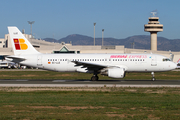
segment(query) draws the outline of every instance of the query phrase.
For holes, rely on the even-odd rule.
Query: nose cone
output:
[[[172,70],[177,68],[177,64],[176,64],[172,62],[170,66]]]

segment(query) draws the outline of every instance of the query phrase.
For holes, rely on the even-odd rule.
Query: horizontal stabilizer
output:
[[[26,60],[24,57],[16,56],[6,56],[6,58],[9,58],[13,60],[10,62],[14,62],[18,63],[23,61]]]

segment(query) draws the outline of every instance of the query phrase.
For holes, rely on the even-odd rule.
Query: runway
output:
[[[101,80],[97,81],[83,80],[0,80],[0,86],[3,87],[180,87],[180,80],[158,80],[154,81],[148,80]]]

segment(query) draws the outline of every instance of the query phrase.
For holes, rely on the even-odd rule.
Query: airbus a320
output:
[[[124,78],[127,72],[150,72],[152,75],[152,80],[155,80],[154,73],[154,72],[158,72],[169,71],[174,69],[178,66],[168,58],[164,56],[155,54],[43,54],[37,51],[18,29],[17,27],[8,27],[9,32],[12,45],[14,53],[14,55],[8,56],[6,57],[13,59],[13,62],[19,63],[19,64],[53,71],[66,72],[73,72],[92,73],[93,75],[91,78],[92,81],[96,81],[99,79],[98,74],[105,75],[111,78]]]

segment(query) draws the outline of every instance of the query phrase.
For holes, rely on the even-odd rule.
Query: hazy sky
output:
[[[144,31],[144,24],[148,24],[148,18],[151,14],[151,11],[156,10],[158,11],[158,14],[160,23],[164,25],[164,31],[158,33],[158,37],[159,36],[165,37],[171,39],[175,39],[180,38],[180,0],[1,0],[0,3],[0,38],[4,38],[4,34],[8,34],[7,26],[17,26],[20,30],[25,29],[26,33],[30,34],[30,26],[27,21],[36,21],[32,26],[32,31],[36,38],[44,38],[49,37],[59,39],[71,34],[80,34],[89,36],[94,37],[94,27],[93,23],[96,22],[96,37],[102,37],[102,29],[104,29],[104,37],[124,38],[135,35],[149,35],[149,33]]]

